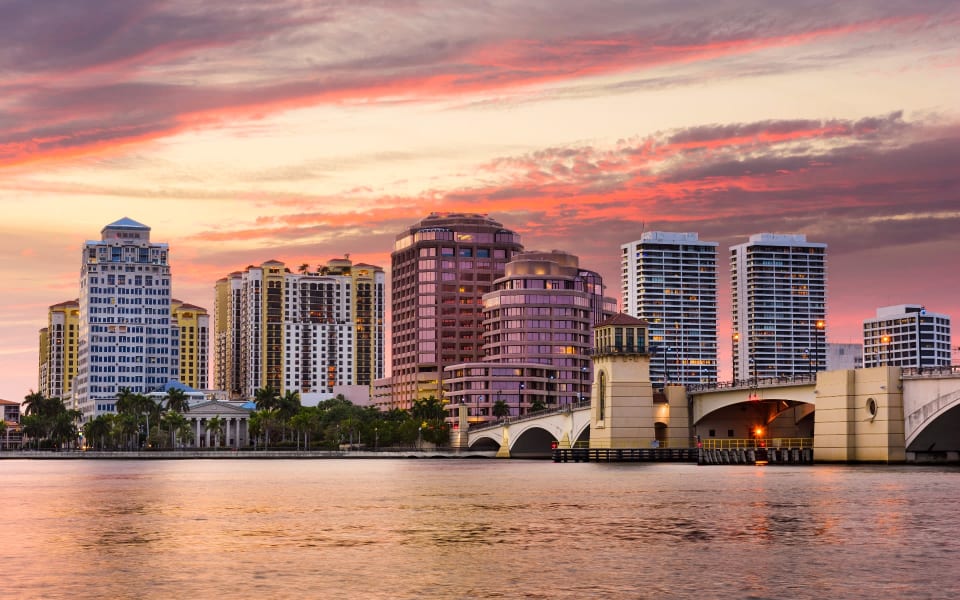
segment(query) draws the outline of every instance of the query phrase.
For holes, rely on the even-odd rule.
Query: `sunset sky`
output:
[[[818,1],[505,1],[109,0],[0,0],[0,274],[6,285],[0,301],[0,398],[19,400],[37,385],[38,330],[46,324],[47,306],[77,297],[82,242],[99,238],[102,226],[126,216],[151,226],[153,239],[171,244],[175,297],[213,309],[213,283],[228,272],[270,259],[315,265],[348,252],[353,260],[388,266],[394,235],[432,211],[485,212],[520,234],[527,249],[564,249],[604,275],[610,295],[619,297],[619,247],[647,230],[692,231],[721,245],[721,373],[729,376],[729,304],[727,248],[758,232],[801,233],[828,246],[828,341],[861,342],[861,324],[878,306],[911,302],[960,318],[960,3],[944,2]]]

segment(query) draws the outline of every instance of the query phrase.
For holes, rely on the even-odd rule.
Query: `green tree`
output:
[[[59,448],[66,444],[75,444],[79,432],[76,423],[83,415],[78,410],[64,410],[51,418],[50,437],[54,445]]]
[[[107,440],[109,439],[112,431],[112,421],[113,415],[108,415],[104,414],[97,417],[89,421],[83,425],[83,430],[84,436],[88,443],[95,449],[99,446],[100,451],[105,449]]]
[[[279,391],[269,386],[255,390],[254,399],[256,407],[258,411],[269,410],[275,409],[279,407]]]
[[[24,436],[34,442],[35,448],[39,448],[41,439],[46,438],[46,431],[43,418],[38,415],[32,414],[21,417],[21,429]]]
[[[166,394],[166,409],[169,411],[175,411],[179,413],[188,412],[189,410],[189,400],[187,394],[182,390],[174,388],[170,388]]]
[[[214,435],[214,448],[220,448],[220,438],[223,434],[225,425],[225,420],[217,416],[215,416],[206,420],[205,428],[208,433]]]
[[[0,417],[0,449],[6,448],[7,444],[7,436],[6,438],[7,428],[6,421]]]
[[[543,399],[538,396],[533,398],[530,405],[530,412],[534,412],[541,411],[546,409],[546,405],[543,400]]]
[[[501,400],[497,400],[494,404],[492,408],[492,412],[493,416],[500,418],[505,417],[509,415],[509,407],[506,401]]]
[[[189,421],[181,414],[174,410],[168,410],[162,415],[161,420],[162,424],[166,428],[170,435],[170,446],[175,449],[177,446],[177,434],[184,426],[189,427]]]
[[[304,263],[299,266],[298,271],[300,274],[304,275],[308,273],[309,269],[309,264],[305,263]]]

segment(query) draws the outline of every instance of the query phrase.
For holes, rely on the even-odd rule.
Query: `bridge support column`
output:
[[[665,386],[665,394],[667,398],[666,410],[664,417],[658,417],[658,421],[663,422],[667,427],[666,433],[667,437],[666,444],[668,448],[681,448],[692,447],[692,436],[690,427],[692,415],[687,393],[686,387],[679,385]]]
[[[502,440],[501,445],[496,455],[496,458],[511,458],[509,446],[510,444],[509,437],[509,426],[504,424],[502,431]]]
[[[450,432],[451,447],[455,449],[465,449],[469,448],[469,424],[467,414],[467,407],[463,405],[459,406],[458,415],[457,427]]]
[[[904,462],[906,458],[904,431],[903,395],[900,386],[900,367],[879,367],[877,368],[818,372],[816,387],[816,404],[814,432],[814,457],[817,462],[880,462],[887,463]]]

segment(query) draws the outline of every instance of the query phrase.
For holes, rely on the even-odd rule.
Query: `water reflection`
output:
[[[18,542],[0,547],[8,585],[26,597],[165,597],[217,593],[239,598],[349,596],[395,598],[547,597],[551,598],[700,597],[891,597],[901,592],[916,597],[953,597],[960,584],[953,563],[960,554],[960,529],[951,500],[960,494],[960,471],[950,469],[806,467],[697,467],[690,465],[600,465],[510,461],[327,461],[4,462],[4,485],[0,486],[0,528]]]

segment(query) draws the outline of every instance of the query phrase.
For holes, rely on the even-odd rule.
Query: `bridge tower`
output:
[[[594,333],[593,362],[594,371],[591,407],[590,448],[649,448],[656,438],[655,410],[649,372],[650,360],[648,344],[648,322],[623,314],[617,314],[596,325]]]

